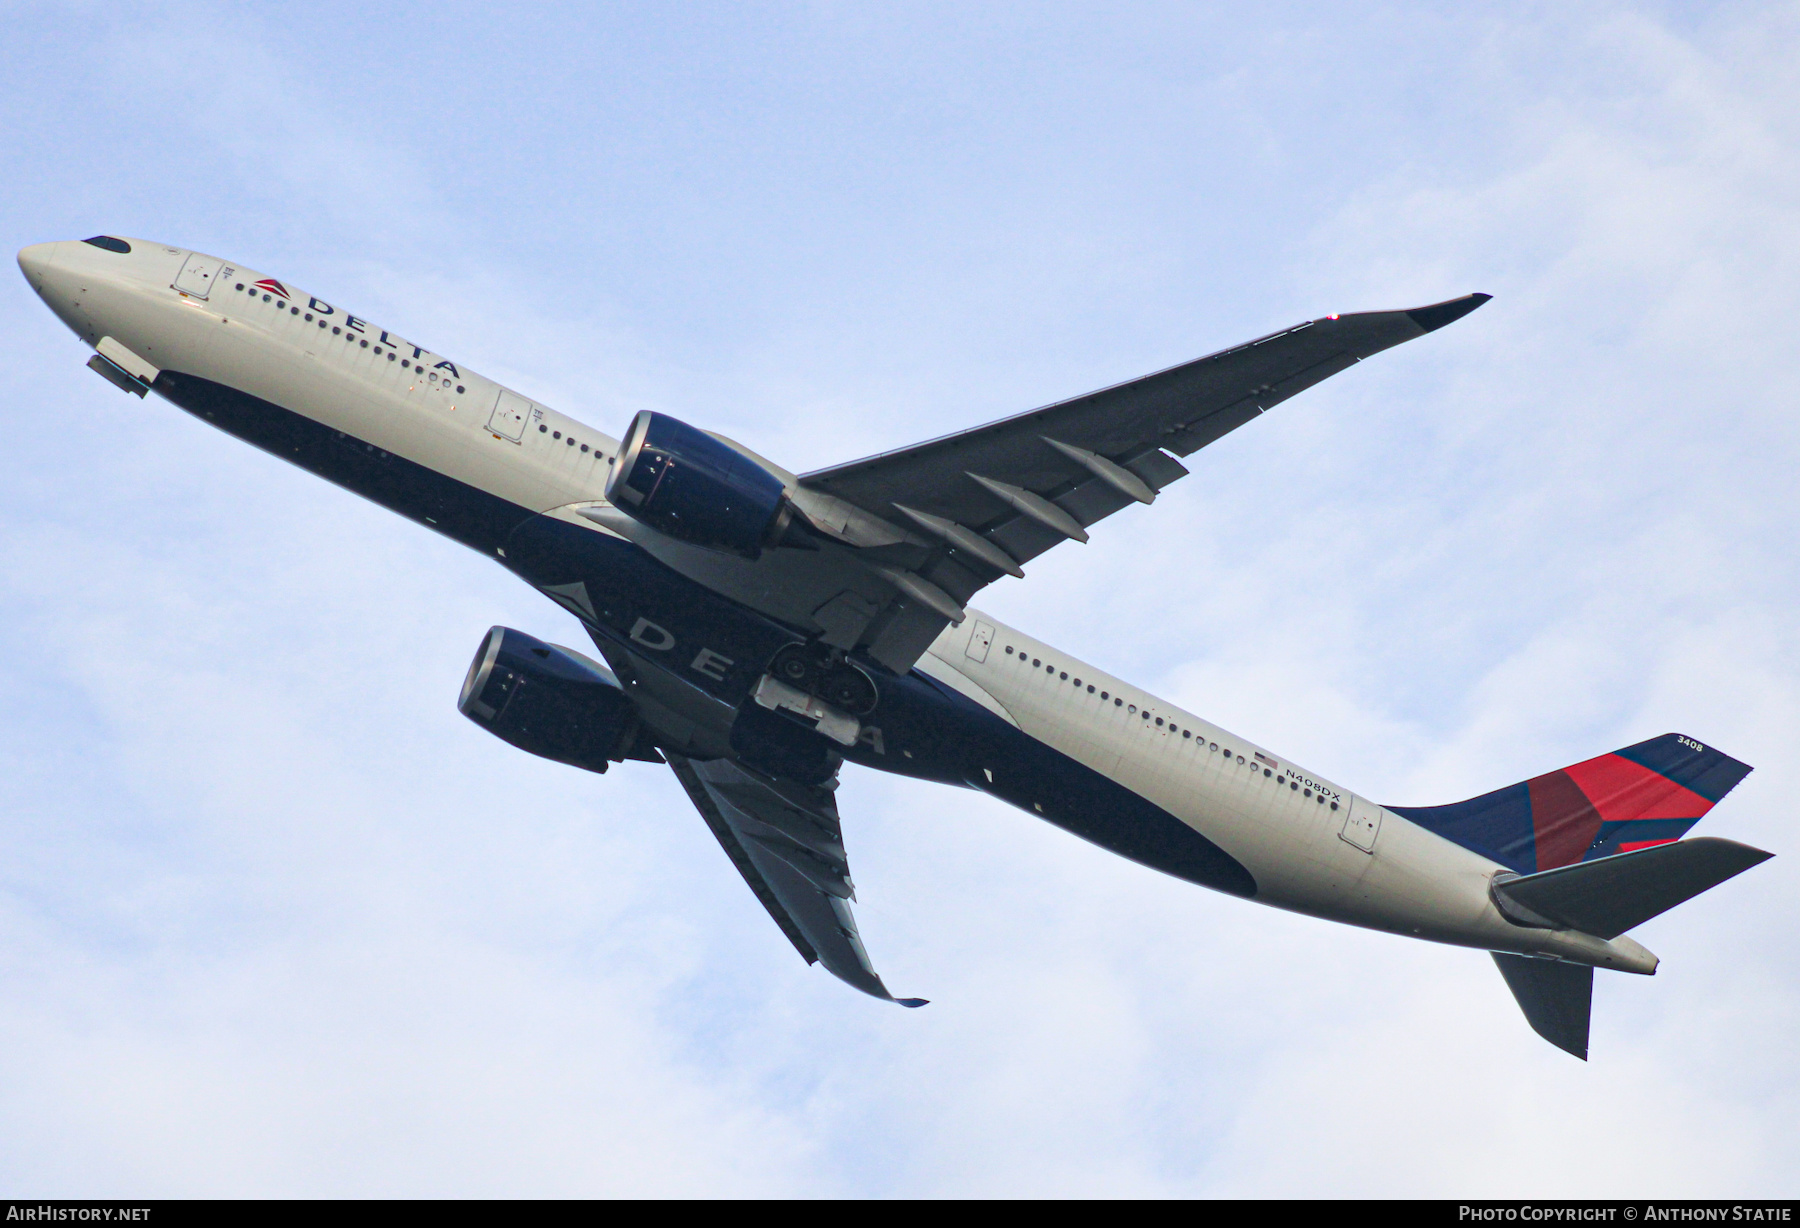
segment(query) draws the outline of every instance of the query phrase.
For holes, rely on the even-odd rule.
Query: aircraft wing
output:
[[[885,575],[917,612],[919,627],[879,658],[902,669],[947,622],[960,621],[962,607],[974,592],[1063,540],[1087,540],[1086,527],[1133,502],[1149,503],[1160,489],[1189,472],[1179,461],[1286,399],[1373,354],[1446,325],[1478,307],[1491,296],[1475,294],[1418,309],[1326,316],[1148,376],[962,432],[801,476],[803,490],[849,505],[907,533],[908,545],[894,548]]]
[[[762,778],[724,760],[693,760],[674,754],[666,755],[677,777],[751,890],[808,963],[818,962],[837,977],[865,993],[909,1007],[923,1006],[924,999],[895,999],[874,970],[858,934],[850,904],[854,896],[832,789]]]

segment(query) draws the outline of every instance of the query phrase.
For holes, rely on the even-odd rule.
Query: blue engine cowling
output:
[[[634,706],[609,670],[582,655],[506,627],[493,626],[473,660],[458,701],[459,710],[477,724],[517,748],[545,758],[604,774],[610,762],[634,758],[662,761],[646,737]]]
[[[638,412],[627,430],[605,488],[606,500],[640,522],[681,541],[754,559],[784,537],[794,519],[782,479],[731,446],[674,418],[650,411]]]

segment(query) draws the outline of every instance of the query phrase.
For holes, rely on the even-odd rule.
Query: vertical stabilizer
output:
[[[1557,1047],[1586,1062],[1589,1037],[1593,968],[1554,960],[1493,952],[1493,958],[1533,1030]]]
[[[1390,810],[1523,876],[1676,841],[1750,772],[1750,767],[1691,737],[1670,733],[1463,802],[1427,807],[1388,806]]]

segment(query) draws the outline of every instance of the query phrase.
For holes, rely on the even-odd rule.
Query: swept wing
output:
[[[833,791],[759,776],[724,760],[693,760],[670,753],[668,759],[685,790],[754,894],[807,962],[817,962],[845,982],[873,996],[912,1007],[925,1005],[922,999],[893,997],[873,968],[859,936],[850,905],[854,897]]]
[[[1313,320],[1160,372],[962,432],[801,476],[802,491],[829,498],[808,510],[817,519],[842,518],[846,505],[906,534],[904,544],[859,532],[877,546],[861,554],[879,567],[911,610],[911,630],[874,646],[874,655],[896,669],[905,669],[978,590],[1064,540],[1087,540],[1087,527],[1134,502],[1150,503],[1160,489],[1189,472],[1178,460],[1211,443],[1282,401],[1371,355],[1444,326],[1480,306],[1490,296],[1475,294],[1412,310],[1337,315]],[[852,537],[860,530],[853,520],[844,520]]]

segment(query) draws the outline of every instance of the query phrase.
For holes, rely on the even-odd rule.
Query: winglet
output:
[[[896,1003],[904,1007],[911,1008],[917,1008],[929,1004],[929,1000],[918,998],[900,998],[898,999],[893,999]]]
[[[1476,293],[1458,298],[1408,311],[1407,316],[1426,332],[1434,331],[1459,319],[1473,311],[1489,300],[1493,296],[1483,293]]]

